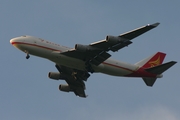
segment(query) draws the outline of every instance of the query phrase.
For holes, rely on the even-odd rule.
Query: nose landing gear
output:
[[[27,51],[25,51],[26,55],[26,59],[29,59],[30,57],[29,52]]]
[[[30,57],[30,55],[28,53],[26,56],[26,59],[29,59]]]

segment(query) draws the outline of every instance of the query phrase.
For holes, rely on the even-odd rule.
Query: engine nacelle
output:
[[[65,78],[61,73],[57,72],[50,72],[49,71],[48,76],[50,79],[59,80],[59,79],[64,80]]]
[[[112,36],[108,35],[107,37],[106,35],[106,41],[111,44],[115,44],[120,42],[123,41],[121,37],[117,36]]]
[[[67,85],[64,84],[60,84],[59,86],[59,90],[65,92],[71,92],[72,91],[69,85],[65,84]]]
[[[87,45],[76,44],[75,47],[76,50],[80,52],[84,52],[94,50],[99,50],[97,48]]]

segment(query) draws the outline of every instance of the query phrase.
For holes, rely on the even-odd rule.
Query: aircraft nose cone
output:
[[[10,44],[14,45],[13,46],[18,48],[18,46],[21,46],[17,43],[21,42],[21,38],[19,37],[14,38],[10,39]]]
[[[18,37],[10,39],[10,43],[13,45],[15,45],[17,43],[22,41],[21,38],[22,37]]]
[[[11,39],[10,42],[13,46],[14,39]]]
[[[19,36],[21,37],[17,37],[10,39],[10,44],[11,44],[15,47],[21,50],[24,48],[23,44],[26,38],[26,36]]]

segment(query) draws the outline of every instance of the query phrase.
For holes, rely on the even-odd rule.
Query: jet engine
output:
[[[68,92],[72,91],[69,85],[65,84],[60,84],[59,86],[59,90],[64,92]]]
[[[50,79],[59,80],[59,79],[64,80],[65,79],[64,75],[58,72],[50,72],[49,71],[48,76]]]
[[[108,35],[110,36],[106,36],[106,41],[111,44],[115,44],[120,42],[123,41],[121,37],[117,36],[112,36]]]
[[[87,45],[76,44],[75,47],[76,50],[80,52],[92,51],[93,50],[99,50],[97,48]]]

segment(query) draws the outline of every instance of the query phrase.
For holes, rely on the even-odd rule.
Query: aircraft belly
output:
[[[84,61],[74,58],[70,57],[60,54],[55,54],[57,55],[53,55],[53,57],[51,57],[48,59],[56,63],[57,64],[72,68],[80,70],[85,70],[85,65]]]
[[[51,56],[51,51],[47,49],[43,49],[35,46],[27,46],[25,50],[29,52],[27,53],[40,57],[47,58]]]
[[[122,76],[132,73],[132,71],[126,70],[121,68],[117,68],[112,66],[104,66],[104,68],[101,72],[109,75],[118,76]]]
[[[18,46],[18,48],[24,52],[27,52],[32,55],[45,58],[50,60],[60,65],[66,66],[72,68],[82,70],[84,70],[85,66],[83,61],[73,58],[63,55],[60,53],[52,53],[55,51],[51,50],[42,48],[36,46],[24,45],[22,46]]]

